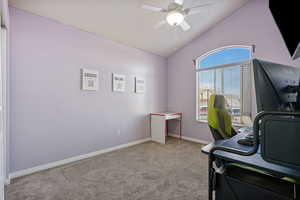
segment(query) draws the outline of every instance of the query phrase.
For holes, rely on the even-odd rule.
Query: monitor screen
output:
[[[300,70],[299,68],[283,65],[265,61],[254,59],[253,62],[253,68],[255,85],[257,105],[257,111],[294,111],[300,109],[299,102],[300,95],[298,95],[299,84],[300,78]]]

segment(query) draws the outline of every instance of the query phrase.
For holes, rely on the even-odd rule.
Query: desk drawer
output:
[[[272,200],[293,200],[294,194],[294,184],[274,177],[240,168],[236,167],[227,167],[225,173],[221,174],[217,173],[216,196],[216,200],[227,200],[236,199],[247,200],[261,199]]]
[[[166,120],[175,119],[179,119],[182,117],[179,115],[166,115],[166,119],[165,117]]]

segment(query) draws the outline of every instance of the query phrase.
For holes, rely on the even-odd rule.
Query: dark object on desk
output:
[[[239,131],[240,134],[246,134],[246,136],[245,137],[238,140],[237,143],[243,145],[249,146],[253,146],[255,141],[254,140],[254,136],[252,127],[242,127],[244,128],[240,128]]]
[[[253,146],[254,144],[254,140],[252,139],[247,138],[243,138],[237,141],[238,143],[239,144],[249,146]]]

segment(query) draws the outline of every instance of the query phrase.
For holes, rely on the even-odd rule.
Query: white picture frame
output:
[[[83,68],[81,70],[81,88],[82,90],[91,91],[97,91],[99,88],[99,71],[95,70],[93,70],[89,69]]]
[[[121,74],[117,74],[113,73],[112,78],[112,88],[113,92],[125,92],[126,88],[126,76]]]
[[[135,93],[140,94],[146,93],[145,92],[145,79],[140,77],[135,77]]]

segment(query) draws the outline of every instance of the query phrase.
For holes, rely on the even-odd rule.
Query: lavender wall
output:
[[[10,75],[11,103],[10,172],[12,172],[90,152],[114,146],[149,137],[149,119],[147,115],[151,112],[166,110],[167,106],[167,84],[166,80],[167,74],[167,62],[164,58],[106,40],[98,36],[69,27],[44,18],[33,15],[11,7],[10,12],[11,38],[11,71]],[[100,87],[98,92],[80,91],[80,69],[83,67],[100,70]],[[113,72],[125,74],[127,79],[126,93],[115,93],[111,92],[112,84],[111,77]],[[136,75],[146,78],[146,93],[141,95],[134,94],[134,79]],[[117,134],[119,128],[122,134]]]
[[[229,45],[242,44],[250,45],[255,44],[256,48],[255,57],[276,62],[300,67],[300,59],[295,62],[292,61],[283,40],[268,8],[268,0],[250,0],[247,4],[233,14],[182,49],[172,56],[168,58],[168,109],[183,112],[183,135],[187,137],[208,141],[212,139],[208,128],[207,124],[198,122],[196,120],[196,75],[192,60],[205,53],[216,48]]]
[[[1,20],[1,26],[5,28],[7,32],[6,39],[6,62],[6,66],[1,65],[2,75],[2,88],[2,93],[3,97],[2,101],[3,105],[3,115],[4,119],[3,124],[3,136],[4,141],[3,145],[4,147],[3,151],[4,155],[4,163],[3,167],[4,175],[4,179],[8,179],[9,171],[9,118],[9,83],[8,85],[9,79],[8,75],[9,73],[9,61],[10,63],[9,56],[9,12],[8,1],[6,0],[0,0],[0,4]]]

